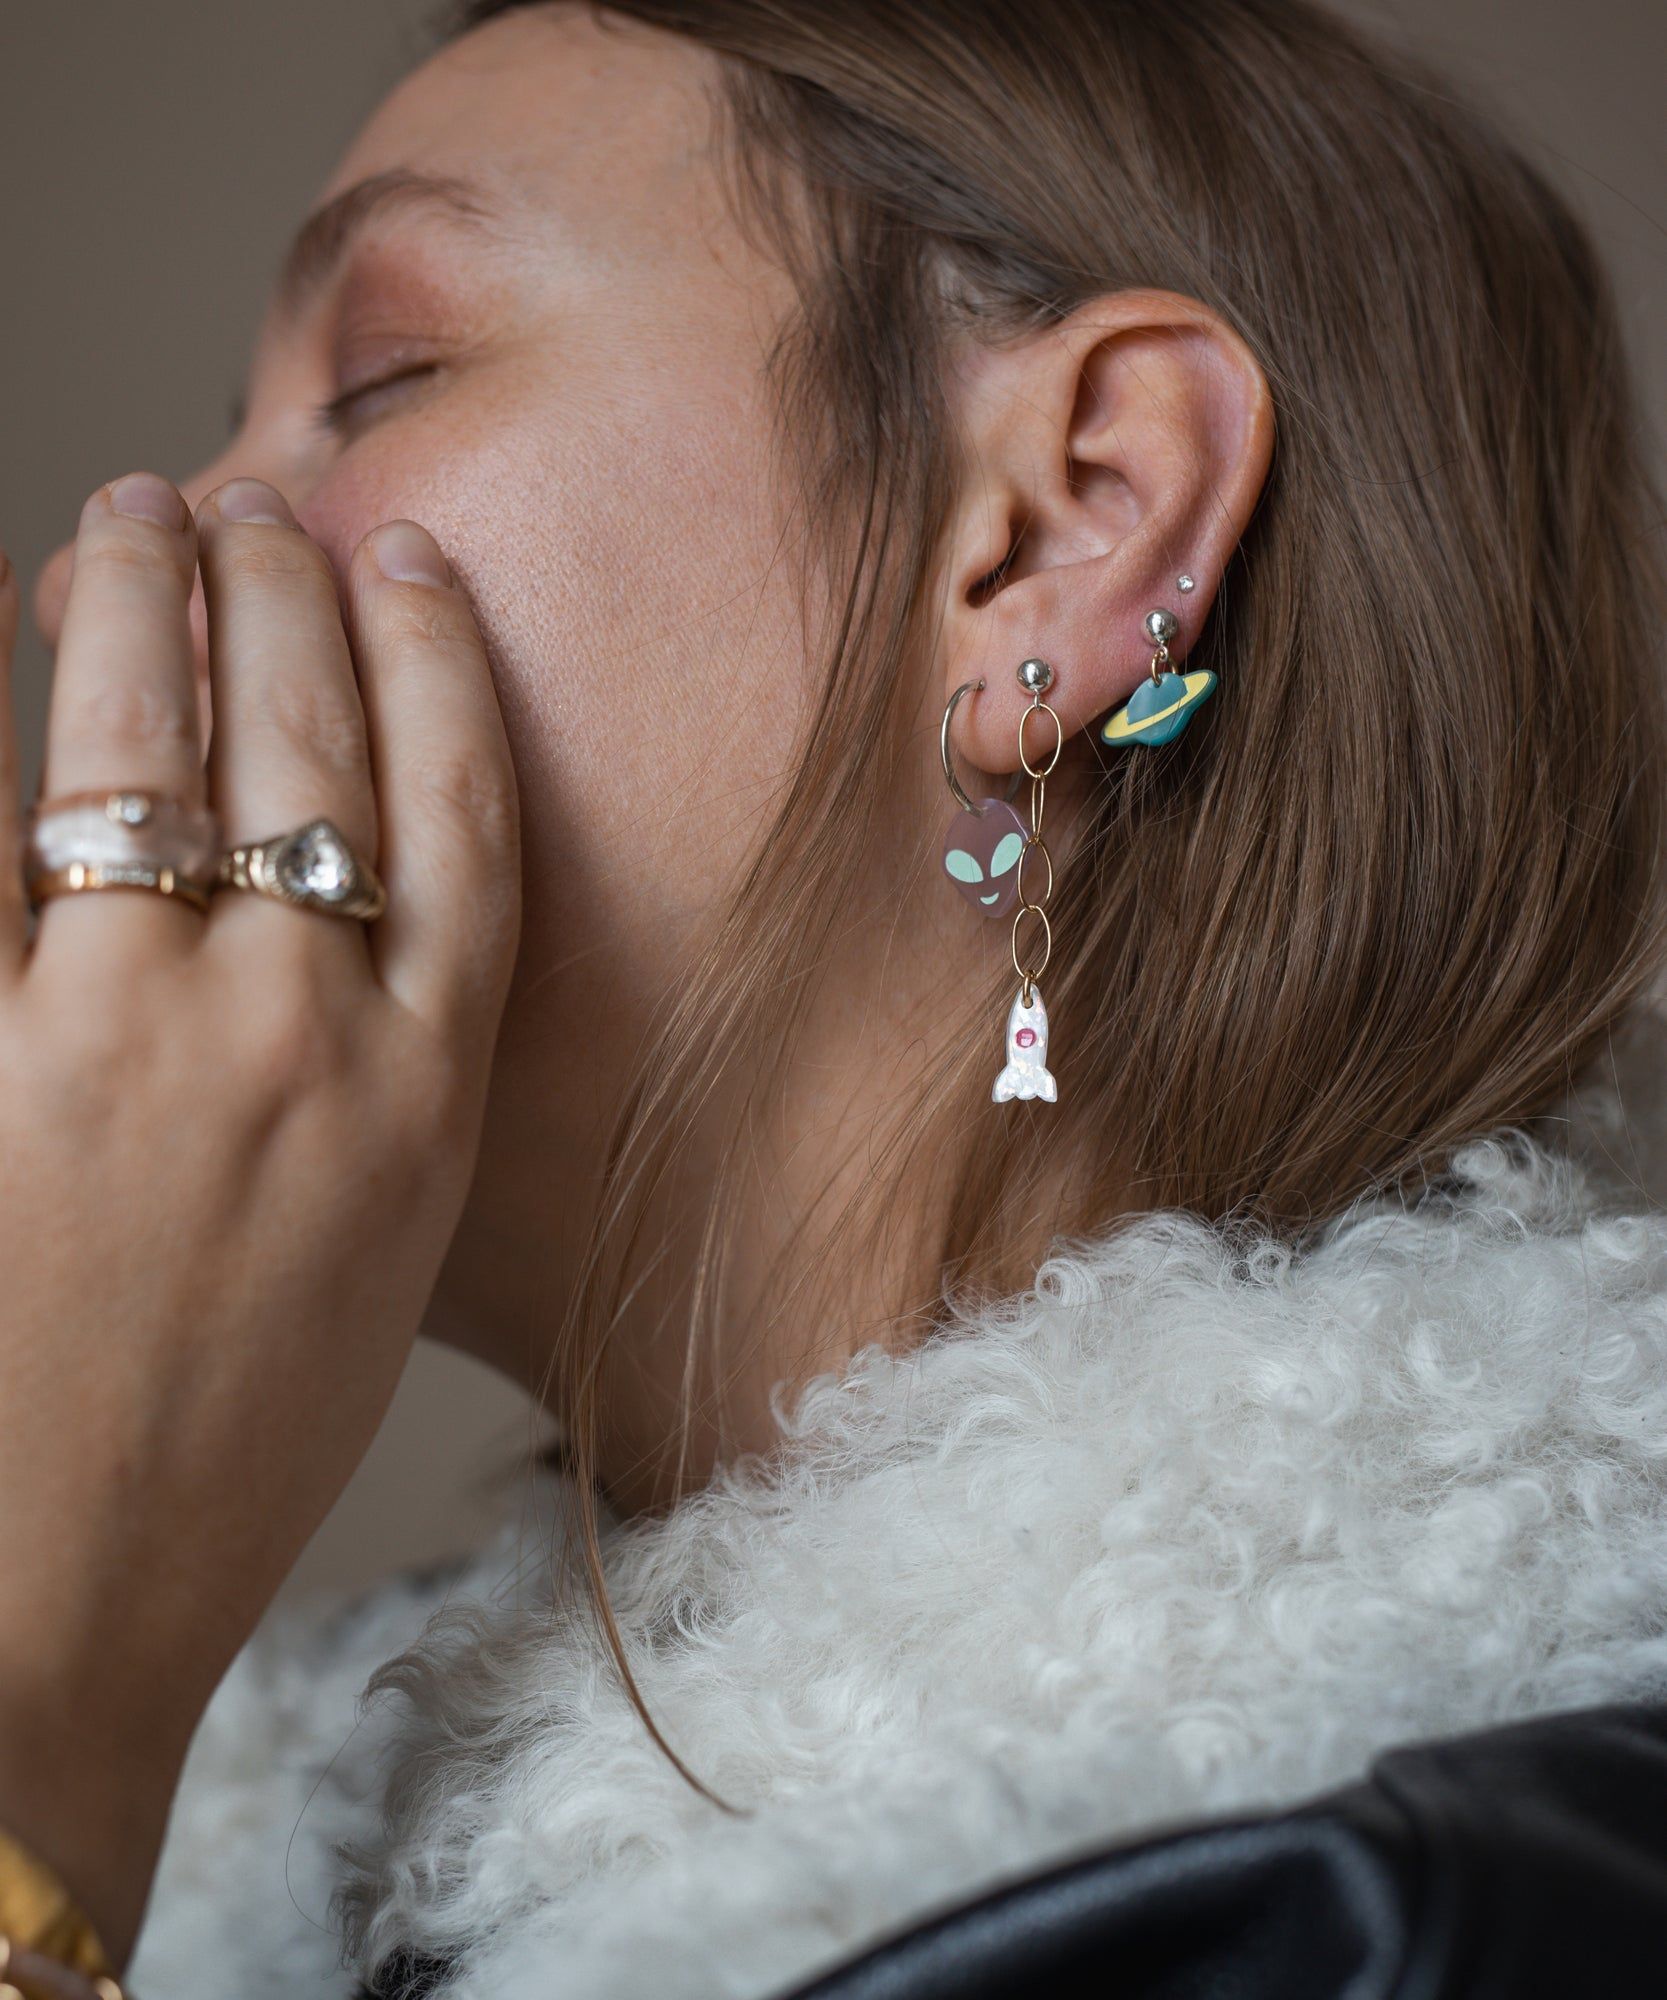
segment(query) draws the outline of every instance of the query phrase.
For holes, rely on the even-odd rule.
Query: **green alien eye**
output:
[[[1007,873],[1018,863],[1025,845],[1024,837],[1019,832],[1012,832],[1003,837],[994,850],[991,863],[991,878]]]
[[[966,883],[977,883],[984,879],[982,870],[976,858],[964,850],[951,848],[945,855],[945,866],[948,873],[956,880]]]

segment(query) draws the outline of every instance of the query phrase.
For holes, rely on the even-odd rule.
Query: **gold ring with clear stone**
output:
[[[217,886],[253,892],[304,909],[369,922],[380,916],[386,908],[386,891],[374,871],[354,853],[344,834],[329,819],[320,817],[278,836],[229,848],[220,860]]]

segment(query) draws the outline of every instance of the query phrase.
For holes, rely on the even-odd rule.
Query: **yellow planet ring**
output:
[[[1186,693],[1164,708],[1142,717],[1138,722],[1131,725],[1121,709],[1113,716],[1102,731],[1102,740],[1111,741],[1137,738],[1165,719],[1173,716],[1193,703],[1213,680],[1210,670],[1204,669],[1184,675]]]

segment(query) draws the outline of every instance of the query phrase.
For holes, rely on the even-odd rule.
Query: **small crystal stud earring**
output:
[[[1183,595],[1192,593],[1196,587],[1196,579],[1189,573],[1184,573],[1177,578],[1177,589]]]

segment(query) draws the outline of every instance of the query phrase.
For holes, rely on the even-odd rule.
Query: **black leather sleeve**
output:
[[[1384,1755],[1364,1781],[1290,1813],[1218,1824],[1084,1859],[1006,1888],[894,1939],[798,1992],[794,2000],[1061,2000],[1090,1994],[1112,2000],[1542,2000],[1667,2000],[1667,1704],[1583,1710]]]

